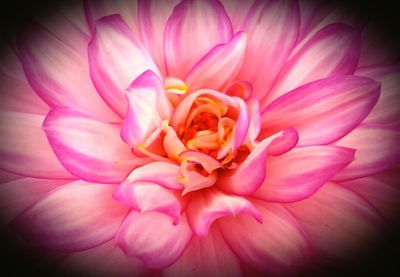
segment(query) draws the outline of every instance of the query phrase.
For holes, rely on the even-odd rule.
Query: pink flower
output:
[[[47,20],[39,19],[30,32],[17,34],[15,54],[8,54],[9,62],[0,67],[2,83],[0,154],[2,210],[6,221],[29,242],[54,251],[66,253],[64,266],[110,275],[143,274],[158,270],[169,276],[230,276],[253,272],[276,274],[296,272],[306,265],[349,255],[381,232],[385,220],[390,220],[399,194],[393,177],[400,160],[400,112],[397,94],[400,87],[398,66],[390,63],[396,59],[390,52],[380,53],[369,36],[369,25],[361,32],[358,25],[335,13],[294,1],[182,1],[87,1],[81,9],[59,11]]]

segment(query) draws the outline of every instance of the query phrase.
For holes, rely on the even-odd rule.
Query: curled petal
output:
[[[185,78],[185,81],[188,85],[192,92],[204,87],[205,83],[207,88],[216,89],[220,89],[230,82],[237,74],[243,62],[246,47],[247,37],[245,33],[239,32],[228,42],[225,44],[218,45],[211,50],[198,62],[191,68],[188,74]]]
[[[293,272],[309,259],[311,249],[308,239],[297,222],[283,206],[276,204],[268,204],[264,202],[260,202],[252,201],[260,212],[263,219],[263,224],[260,224],[251,218],[244,216],[239,216],[235,218],[224,218],[219,221],[219,225],[222,235],[229,246],[240,259],[256,269],[267,272],[274,276],[284,273],[288,274],[288,269]]]
[[[400,131],[387,128],[382,128],[378,126],[361,125],[354,130],[349,134],[337,142],[336,144],[342,146],[357,149],[355,156],[355,160],[347,167],[337,174],[334,178],[336,180],[347,180],[371,175],[392,167],[400,162],[400,148],[399,144],[400,138]]]
[[[177,178],[180,173],[180,167],[174,164],[165,162],[154,162],[142,166],[133,170],[131,174],[126,178],[125,182],[129,182],[131,183],[139,181],[144,182],[152,182],[169,189],[178,190],[183,188],[181,184],[178,182]]]
[[[127,103],[124,96],[126,90],[133,80],[148,69],[158,74],[158,71],[151,58],[139,41],[133,34],[122,18],[118,15],[111,15],[100,19],[96,23],[94,35],[88,47],[89,63],[90,72],[94,85],[102,97],[113,110],[121,116],[125,114]]]
[[[255,98],[250,98],[247,102],[247,104],[250,116],[250,120],[247,134],[245,139],[248,146],[252,148],[256,144],[255,142],[259,134],[261,127],[261,116],[259,108],[259,103],[257,99]]]
[[[167,72],[169,76],[177,77],[183,79],[191,67],[204,55],[217,44],[225,43],[232,37],[232,28],[230,20],[221,3],[215,0],[184,0],[177,5],[169,18],[165,29],[164,38],[164,53],[166,61]]]
[[[236,81],[231,84],[224,89],[224,93],[230,96],[234,96],[244,99],[242,100],[247,100],[252,96],[253,90],[251,83],[246,81]]]
[[[181,210],[180,203],[177,195],[172,191],[154,183],[138,181],[140,182],[125,182],[118,186],[113,195],[114,199],[133,209],[143,212],[150,211],[155,211],[163,213],[170,216],[174,219],[174,224],[178,224],[179,222]]]
[[[140,213],[132,211],[125,219],[116,237],[116,243],[124,252],[128,256],[135,257],[142,260],[145,265],[149,268],[164,268],[174,263],[180,256],[192,237],[192,233],[186,219],[185,215],[182,216],[179,224],[173,225],[170,217],[162,213],[152,212]]]
[[[51,145],[55,153],[65,168],[83,180],[104,183],[119,183],[136,167],[143,164],[144,160],[135,157],[131,152],[129,146],[122,142],[119,135],[119,126],[100,122],[75,111],[60,108],[58,109],[53,109],[47,116],[43,126],[44,130]]]
[[[218,181],[218,186],[228,192],[243,195],[248,195],[256,191],[264,181],[266,173],[266,169],[265,166],[268,152],[271,151],[274,153],[282,152],[287,152],[297,144],[297,133],[291,129],[287,129],[275,135],[265,139],[257,145],[241,165],[230,173],[219,176]]]
[[[205,236],[207,235],[211,225],[216,219],[227,216],[234,216],[244,214],[253,216],[257,221],[262,222],[262,217],[256,208],[249,201],[242,197],[225,194],[216,189],[210,189],[200,194],[193,196],[187,207],[187,214],[189,223],[194,233],[199,236]]]
[[[343,76],[341,77],[331,77],[315,81],[294,90],[282,96],[269,105],[262,113],[262,128],[261,136],[265,137],[278,131],[286,127],[292,127],[298,131],[299,135],[299,146],[318,145],[331,143],[339,139],[355,128],[368,114],[376,103],[379,97],[380,87],[379,83],[367,78],[352,76]]]
[[[45,247],[55,250],[66,252],[72,252],[94,247],[113,238],[117,232],[123,217],[127,214],[127,209],[112,199],[112,194],[114,187],[110,185],[87,183],[83,181],[76,181],[52,191],[45,197],[17,217],[12,223],[12,227],[22,234],[25,238]]]
[[[217,175],[214,171],[214,173],[207,176],[204,176],[200,173],[196,171],[191,169],[190,167],[192,164],[188,162],[184,161],[181,165],[181,175],[179,179],[177,180],[184,186],[184,190],[182,191],[182,195],[184,195],[190,192],[202,189],[213,186],[216,182],[217,178]]]
[[[208,155],[201,152],[195,151],[184,151],[179,157],[185,160],[194,162],[198,163],[210,174],[215,170],[222,167],[222,166],[220,162],[214,158]]]
[[[275,157],[269,157],[266,166],[266,177],[263,183],[260,187],[253,195],[264,200],[272,202],[287,202],[298,201],[308,197],[314,193],[337,173],[353,161],[355,150],[341,147],[329,146],[311,146],[307,147],[295,148],[283,155]]]
[[[179,157],[181,153],[187,150],[185,146],[181,140],[179,138],[176,133],[174,129],[170,127],[169,126],[166,130],[166,134],[163,142],[164,148],[169,158],[173,159],[174,160],[179,160]]]

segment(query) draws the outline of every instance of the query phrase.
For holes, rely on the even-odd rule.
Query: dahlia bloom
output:
[[[168,276],[233,276],[251,273],[290,274],[307,265],[344,258],[381,233],[382,229],[391,218],[400,192],[395,186],[396,172],[400,159],[400,113],[398,96],[400,68],[393,63],[397,57],[389,51],[383,51],[373,38],[371,26],[346,17],[337,11],[321,8],[308,2],[286,1],[240,1],[192,0],[156,2],[158,1],[86,1],[82,6],[54,11],[49,18],[38,18],[29,31],[19,33],[6,61],[1,64],[1,123],[0,152],[2,220],[9,222],[14,231],[34,245],[60,253],[63,267],[99,274],[124,275],[161,273]]]

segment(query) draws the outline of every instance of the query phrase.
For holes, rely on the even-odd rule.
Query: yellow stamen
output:
[[[168,77],[165,79],[165,83],[164,88],[167,93],[180,94],[185,94],[188,90],[189,89],[188,85],[181,80],[177,78],[172,77]]]

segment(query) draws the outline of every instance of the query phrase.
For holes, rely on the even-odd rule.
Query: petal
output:
[[[283,155],[275,157],[269,157],[266,166],[266,177],[262,185],[253,195],[261,199],[271,202],[289,202],[302,200],[314,194],[319,188],[333,177],[337,173],[353,161],[355,150],[341,147],[327,146],[311,146],[307,147],[295,148]]]
[[[32,89],[27,82],[15,78],[6,74],[0,73],[0,110],[3,111],[21,112],[28,113],[40,114],[45,115],[50,109],[48,105],[44,103]]]
[[[377,179],[370,177],[366,177],[340,183],[341,186],[344,186],[357,193],[369,201],[384,215],[387,220],[395,221],[397,217],[398,211],[399,206],[398,199],[400,199],[400,190],[397,188],[383,182]]]
[[[184,276],[198,277],[209,276],[242,276],[240,266],[240,262],[236,256],[232,252],[226,244],[223,239],[218,228],[215,226],[210,228],[210,232],[207,236],[202,238],[194,236],[178,261],[168,268],[163,271],[163,276],[167,277]]]
[[[152,70],[158,74],[158,70],[142,45],[119,15],[113,15],[102,18],[96,22],[94,37],[88,47],[89,63],[90,73],[95,87],[103,98],[113,110],[122,116],[125,114],[127,104],[124,95],[126,90],[133,80],[135,79],[146,70]]]
[[[225,43],[232,37],[232,28],[230,20],[221,3],[215,0],[184,0],[176,6],[168,20],[165,30],[164,39],[164,52],[168,76],[176,77],[182,79],[184,78],[189,70],[197,61],[217,44]]]
[[[26,178],[22,178],[17,180],[11,181],[0,185],[0,206],[1,220],[8,223],[10,221],[14,218],[24,210],[42,198],[45,194],[54,189],[71,181],[69,180],[54,180],[44,179]]]
[[[249,108],[250,119],[248,131],[245,139],[249,147],[250,146],[255,146],[255,142],[259,134],[261,127],[261,116],[259,108],[259,103],[257,99],[255,98],[250,98],[247,102],[248,110]]]
[[[178,224],[180,219],[181,209],[180,202],[177,194],[173,191],[154,183],[138,181],[140,182],[125,182],[118,186],[113,195],[114,199],[129,207],[129,208],[137,210],[141,212],[154,211],[162,213],[171,216],[174,220],[174,224]]]
[[[59,179],[75,179],[60,163],[50,146],[42,129],[42,124],[45,116],[31,114],[10,112],[0,112],[0,128],[1,132],[0,141],[0,167],[5,170],[14,173],[22,175],[40,178]]]
[[[400,161],[400,148],[399,144],[400,138],[400,132],[387,128],[382,128],[374,126],[361,125],[335,144],[356,149],[355,160],[347,167],[334,177],[335,180],[347,180],[367,176],[387,169],[399,163]]]
[[[312,241],[313,245],[320,254],[343,259],[347,256],[351,257],[355,251],[364,245],[368,245],[372,235],[376,235],[382,225],[382,220],[373,207],[361,197],[347,189],[331,183],[327,183],[315,194],[308,199],[291,204],[285,205],[300,223]]]
[[[142,143],[156,128],[161,126],[161,120],[168,118],[171,112],[171,107],[164,93],[161,81],[155,73],[151,71],[146,71],[137,78],[130,86],[126,95],[128,107],[121,130],[121,136],[124,141],[132,146],[135,146]]]
[[[342,137],[355,128],[368,114],[379,98],[380,84],[370,79],[361,77],[349,76],[343,76],[341,77],[331,77],[315,81],[294,90],[282,96],[268,106],[262,113],[262,136],[264,137],[274,133],[286,127],[293,127],[299,132],[299,146],[327,144],[333,142]]]
[[[263,272],[267,272],[274,276],[290,271],[294,271],[310,256],[310,249],[308,240],[298,224],[285,208],[280,205],[274,204],[268,204],[264,202],[257,202],[256,208],[259,210],[263,218],[263,225],[246,216],[240,216],[236,218],[225,218],[219,221],[221,232],[226,242],[239,258],[250,266]]]
[[[134,182],[138,181],[149,182],[155,183],[166,188],[175,190],[179,190],[183,188],[181,184],[178,182],[177,178],[180,173],[180,167],[174,164],[165,162],[153,162],[148,164],[147,164],[133,170],[131,174],[126,178],[126,182]]]
[[[147,274],[146,270],[141,262],[131,257],[127,257],[121,250],[120,248],[115,245],[114,240],[112,240],[90,249],[69,254],[63,262],[64,267],[70,272],[72,269],[74,273],[80,273],[77,275],[94,276],[142,276]]]
[[[266,164],[267,155],[270,150],[275,151],[275,153],[281,152],[282,153],[288,151],[296,145],[297,141],[297,134],[292,128],[281,132],[275,135],[265,139],[257,145],[242,164],[236,169],[231,171],[231,173],[220,175],[218,179],[218,186],[225,191],[236,194],[245,195],[251,194],[259,188],[264,181],[266,172],[265,164]]]
[[[235,152],[240,145],[242,144],[245,139],[247,135],[250,122],[250,116],[248,108],[246,104],[242,99],[237,97],[233,97],[233,98],[236,102],[239,110],[237,118],[236,125],[234,129],[233,143],[232,152]]]
[[[248,32],[248,41],[245,60],[241,70],[238,76],[238,80],[245,80],[253,84],[255,98],[261,99],[265,95],[272,85],[277,75],[288,58],[292,50],[295,45],[298,33],[300,22],[298,5],[296,1],[256,1],[247,16],[243,24],[240,29]]]
[[[104,183],[119,183],[130,173],[135,166],[141,165],[142,161],[131,153],[130,147],[122,142],[119,136],[119,126],[103,123],[74,111],[66,109],[53,109],[47,116],[43,126],[44,130],[53,149],[59,159],[66,169],[76,176],[83,180]]]
[[[247,34],[240,32],[233,36],[233,38],[227,43],[218,45],[212,49],[193,66],[185,78],[185,82],[193,92],[203,87],[219,90],[234,79],[237,74],[243,62],[247,41]]]
[[[135,257],[141,260],[149,268],[163,268],[168,266],[175,262],[181,255],[186,246],[190,240],[192,233],[187,223],[186,217],[182,216],[179,224],[173,225],[170,217],[160,213],[154,212],[139,213],[132,211],[123,222],[116,238],[116,243],[124,251],[125,255]]]
[[[68,252],[73,252],[94,247],[114,237],[123,218],[128,210],[112,199],[112,193],[115,186],[89,183],[81,181],[77,181],[61,187],[51,192],[33,206],[22,213],[12,222],[12,227],[22,234],[25,238],[37,244],[53,250]]]
[[[375,80],[381,82],[381,94],[378,102],[364,121],[367,123],[378,124],[382,126],[387,126],[400,127],[400,101],[399,97],[400,89],[400,66],[373,66],[360,69],[355,72],[356,75],[367,77]]]
[[[190,166],[193,164],[186,161],[184,161],[181,165],[181,174],[178,180],[178,181],[183,185],[184,189],[182,192],[182,196],[190,192],[203,189],[209,187],[213,186],[216,182],[217,178],[218,177],[216,171],[212,174],[205,176],[200,173],[196,171],[191,169]]]
[[[108,0],[84,0],[84,6],[86,19],[90,29],[94,33],[96,21],[106,16],[117,14],[119,14],[127,24],[131,30],[136,34],[138,34],[137,17],[137,13],[138,5],[136,0],[131,1],[119,0],[110,1]]]
[[[207,235],[211,225],[214,221],[222,217],[231,216],[236,216],[240,214],[250,215],[254,217],[257,221],[262,222],[262,218],[258,210],[249,201],[242,197],[225,194],[216,189],[210,189],[199,194],[193,196],[188,205],[186,210],[189,223],[194,233],[198,236],[203,237]]]
[[[208,155],[201,152],[195,151],[189,151],[191,150],[183,152],[180,156],[180,158],[189,161],[195,162],[199,164],[210,174],[215,170],[222,167],[221,163],[216,159]]]
[[[163,49],[164,49],[164,32],[167,21],[172,12],[173,8],[181,1],[177,0],[165,1],[145,0],[138,0],[138,25],[140,32],[142,43],[149,52],[160,70],[165,74],[165,61]]]
[[[344,24],[333,24],[324,28],[317,33],[288,61],[275,82],[274,86],[262,103],[262,107],[265,107],[267,103],[272,101],[289,91],[297,87],[312,81],[332,76],[352,74],[356,68],[360,50],[361,40],[360,35],[358,31]]]
[[[55,36],[39,25],[32,24],[33,28],[31,32],[18,35],[17,40],[18,54],[28,81],[36,93],[51,107],[67,107],[87,113],[99,119],[110,121],[118,121],[119,119],[102,100],[95,89],[90,78],[87,62],[86,49],[83,53],[79,52],[62,42]]]
[[[234,30],[240,29],[240,27],[248,12],[252,6],[255,1],[255,0],[244,1],[240,0],[220,0],[220,1],[224,6],[225,9],[231,20],[233,27]]]

